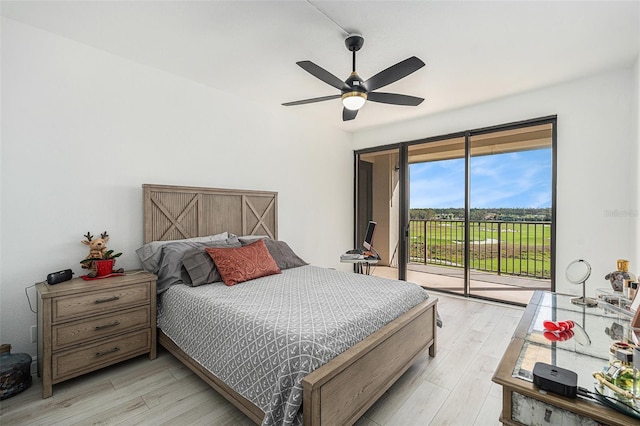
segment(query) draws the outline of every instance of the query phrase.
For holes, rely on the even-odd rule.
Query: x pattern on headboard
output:
[[[277,192],[158,185],[144,184],[143,188],[144,206],[144,237],[145,243],[152,241],[171,240],[210,235],[226,231],[239,235],[266,235],[277,240]]]

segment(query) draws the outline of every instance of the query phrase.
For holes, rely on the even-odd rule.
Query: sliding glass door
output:
[[[374,244],[381,257],[380,265],[372,271],[376,275],[409,280],[430,289],[520,304],[526,303],[535,289],[553,290],[555,215],[555,161],[556,117],[544,118],[469,131],[356,152],[356,188],[355,241],[361,243],[368,219],[378,222]]]
[[[469,138],[470,151],[469,214],[469,293],[494,299],[526,304],[535,290],[551,290],[552,196],[552,122],[543,124],[498,130],[492,129],[472,133]]]
[[[410,219],[409,224],[409,257],[407,267],[407,279],[419,283],[424,286],[464,294],[465,290],[465,250],[466,246],[465,229],[465,137],[459,136],[409,145],[408,150]]]

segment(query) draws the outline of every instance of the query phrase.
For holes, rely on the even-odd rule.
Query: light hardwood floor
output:
[[[437,356],[433,358],[423,355],[358,422],[358,426],[463,425],[497,425],[501,406],[501,389],[490,380],[524,310],[520,308],[432,293],[439,301],[438,309],[445,326],[438,330]],[[41,381],[36,377],[31,388],[18,395],[0,402],[0,425],[84,425],[97,424],[120,425],[253,425],[246,417],[183,366],[167,352],[160,349],[156,360],[150,361],[144,356],[54,386],[54,396],[47,399],[41,399]]]

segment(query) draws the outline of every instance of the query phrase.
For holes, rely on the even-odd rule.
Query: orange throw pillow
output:
[[[263,240],[261,239],[248,245],[237,248],[205,248],[206,252],[211,256],[224,282],[228,287],[249,280],[270,275],[282,273],[273,258],[270,254]]]

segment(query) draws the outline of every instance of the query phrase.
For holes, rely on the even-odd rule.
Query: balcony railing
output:
[[[495,273],[499,275],[510,275],[544,279],[550,279],[551,222],[471,221],[469,225],[470,259],[470,269]],[[465,231],[464,220],[410,220],[410,262],[417,263],[464,268]]]

